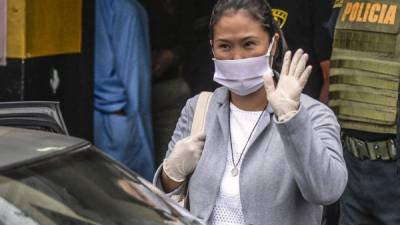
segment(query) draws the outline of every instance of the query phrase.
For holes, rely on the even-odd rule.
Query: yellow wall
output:
[[[82,0],[8,0],[7,45],[7,58],[20,58],[22,59],[36,57],[72,53],[77,53],[81,52],[81,30]]]
[[[26,38],[25,31],[25,0],[8,0],[7,3],[7,57],[14,58],[20,58],[25,55],[25,36]]]

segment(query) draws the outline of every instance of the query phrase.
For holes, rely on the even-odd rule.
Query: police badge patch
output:
[[[345,0],[336,0],[334,4],[333,8],[341,8],[343,5],[343,1]]]
[[[279,25],[281,29],[283,28],[286,22],[288,16],[288,12],[287,12],[283,10],[277,9],[272,9],[272,14],[275,20]]]

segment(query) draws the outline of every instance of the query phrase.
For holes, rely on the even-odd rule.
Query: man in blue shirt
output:
[[[154,168],[150,97],[151,90],[150,53],[150,47],[148,33],[147,14],[141,5],[135,0],[96,0],[95,63],[94,143],[112,157],[121,162],[150,181],[153,176]]]

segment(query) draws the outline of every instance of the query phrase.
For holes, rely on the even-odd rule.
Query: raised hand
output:
[[[279,121],[283,121],[286,120],[296,113],[299,107],[300,101],[300,96],[303,89],[306,83],[311,72],[312,68],[311,66],[306,66],[308,58],[308,55],[304,53],[302,49],[297,50],[292,59],[290,50],[285,53],[284,60],[279,80],[276,86],[273,80],[271,75],[264,75],[264,84],[267,94],[267,98]]]

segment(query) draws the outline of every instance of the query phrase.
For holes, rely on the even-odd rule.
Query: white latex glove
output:
[[[201,133],[193,136],[190,136],[178,141],[175,145],[173,150],[169,156],[164,160],[163,165],[163,169],[165,173],[168,177],[176,182],[183,182],[188,174],[192,173],[196,166],[199,160],[204,146],[205,138],[205,134]]]
[[[284,56],[284,60],[279,80],[276,87],[271,75],[264,75],[264,84],[267,94],[267,98],[279,121],[285,121],[293,116],[298,111],[300,102],[300,96],[303,89],[311,72],[312,68],[311,66],[306,66],[308,58],[308,55],[304,53],[302,49],[298,49],[291,60],[291,52],[287,51]]]

